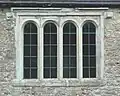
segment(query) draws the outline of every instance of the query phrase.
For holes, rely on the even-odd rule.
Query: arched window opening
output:
[[[83,30],[83,78],[96,78],[96,27],[93,23],[89,22],[88,22],[86,23],[85,23],[82,30]]]
[[[55,24],[53,23],[47,23],[44,27],[44,78],[57,78],[57,28]]]
[[[27,23],[24,27],[24,73],[23,71],[24,75],[24,79],[32,79],[37,78],[37,28],[35,24],[31,22]]]
[[[76,78],[77,76],[77,72],[76,74],[77,70],[76,57],[76,26],[72,23],[68,22],[70,23],[66,23],[63,28],[63,78]]]

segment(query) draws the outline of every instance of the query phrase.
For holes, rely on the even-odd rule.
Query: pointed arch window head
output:
[[[37,78],[37,27],[34,23],[30,22],[26,24],[25,23],[24,30],[24,64],[23,62],[24,66],[24,73],[23,71],[24,75],[24,79],[32,79]]]
[[[76,71],[77,71],[76,56],[76,27],[73,23],[69,22],[65,24],[63,28],[63,78],[76,78],[77,74]]]
[[[44,27],[44,78],[57,78],[57,28],[55,24],[53,23],[47,23]]]
[[[83,29],[83,78],[96,78],[96,27],[93,23],[89,22],[86,22],[84,25],[82,31]]]

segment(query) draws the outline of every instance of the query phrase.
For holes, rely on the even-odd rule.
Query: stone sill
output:
[[[48,79],[40,80],[36,79],[28,80],[29,79],[19,80],[16,79],[12,81],[12,85],[15,87],[80,87],[84,86],[82,87],[89,86],[94,87],[98,86],[102,86],[103,84],[103,80],[97,79],[84,79],[78,80],[80,79],[65,79],[61,80],[55,79]]]

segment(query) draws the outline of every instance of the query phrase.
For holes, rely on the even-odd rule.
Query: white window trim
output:
[[[94,7],[92,10],[88,8],[84,9],[78,8],[73,10],[72,8],[61,8],[55,9],[43,8],[33,9],[31,13],[31,8],[11,8],[13,15],[16,20],[15,32],[16,48],[16,78],[17,79],[13,80],[15,86],[19,85],[24,86],[24,85],[43,86],[41,85],[48,86],[72,86],[91,85],[99,85],[101,82],[103,78],[104,70],[104,11],[109,8],[99,8],[94,10]],[[38,28],[38,38],[39,42],[38,43],[38,53],[40,53],[42,54],[38,54],[38,79],[30,79],[32,80],[27,79],[23,79],[23,48],[20,46],[23,46],[23,26],[26,21],[30,21],[31,20],[35,22]],[[43,46],[43,26],[46,21],[50,21],[48,20],[52,21],[51,20],[57,23],[57,38],[58,46],[58,52],[62,53],[57,56],[58,60],[57,61],[58,64],[57,69],[58,70],[57,74],[58,78],[54,79],[44,79],[43,76],[43,47],[40,46]],[[97,45],[96,51],[98,55],[97,55],[100,61],[97,60],[96,65],[97,70],[96,72],[97,77],[95,78],[82,78],[83,73],[82,70],[82,27],[85,21],[88,21],[86,20],[93,21],[97,27],[97,33],[96,31],[97,40],[96,47]],[[63,35],[62,31],[63,29],[63,25],[68,19],[68,21],[72,21],[75,23],[77,30],[77,54],[78,52],[77,57],[78,58],[80,59],[77,59],[77,78],[73,78],[64,79],[62,75],[63,75],[63,57],[63,46],[62,41]],[[55,17],[53,18],[47,18],[50,16]],[[89,18],[84,18],[84,16],[88,17]],[[46,12],[43,12],[43,10],[45,11],[46,9]],[[47,12],[48,10],[52,12]],[[60,39],[58,39],[58,38],[62,38]],[[64,20],[63,18],[64,16]]]

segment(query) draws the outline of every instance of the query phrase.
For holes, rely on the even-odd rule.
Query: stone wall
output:
[[[90,86],[70,87],[36,87],[38,86],[34,87],[29,86],[25,87],[18,87],[20,86],[13,87],[12,84],[12,80],[16,78],[15,73],[16,72],[15,65],[15,39],[14,26],[13,28],[14,21],[13,19],[7,20],[6,17],[6,12],[10,12],[10,10],[8,9],[0,9],[0,96],[120,96],[120,9],[114,8],[116,9],[110,9],[107,11],[112,11],[114,15],[113,18],[111,18],[105,19],[105,23],[104,44],[105,65],[104,69],[105,69],[103,81],[104,82],[102,85],[98,86]]]
[[[15,37],[12,25],[13,24],[13,20],[6,20],[6,13],[10,11],[9,9],[0,9],[0,96],[10,96],[10,95],[12,91],[12,87],[11,82],[15,77]]]

